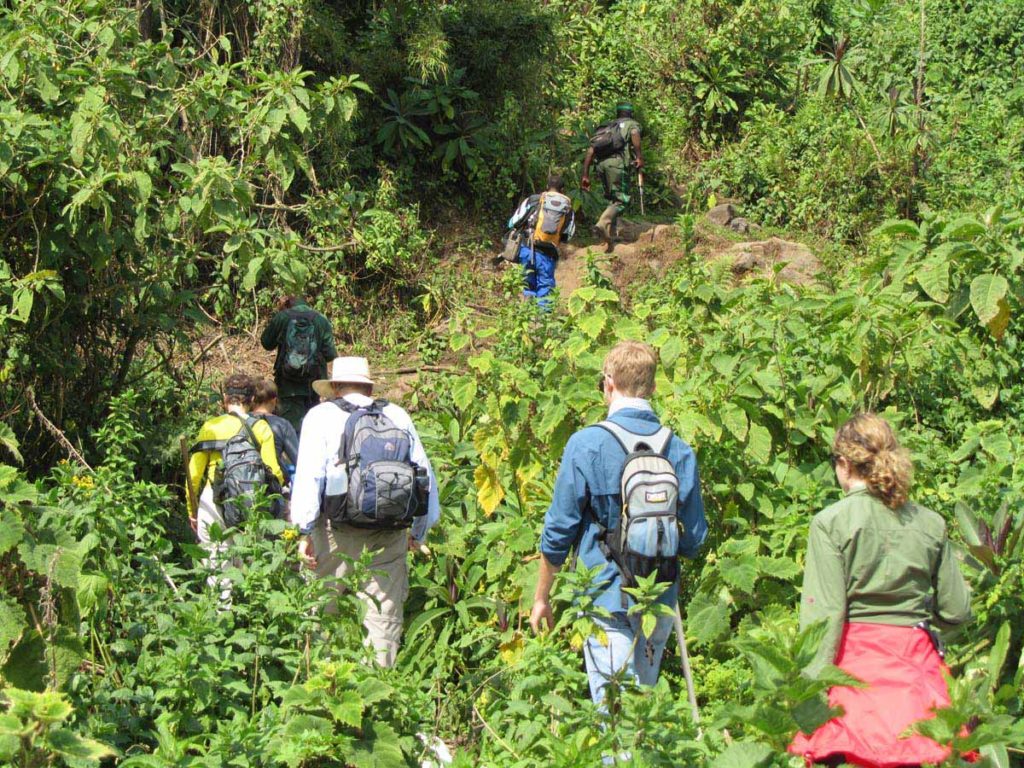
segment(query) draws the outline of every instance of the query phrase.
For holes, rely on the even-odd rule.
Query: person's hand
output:
[[[305,566],[311,570],[317,568],[317,562],[314,548],[312,540],[310,536],[305,536],[300,540],[298,549],[299,555]]]
[[[635,167],[638,171],[642,170],[644,166],[644,162],[642,158],[636,157],[633,162]]]
[[[415,539],[410,532],[408,543],[408,551],[414,554],[419,554],[428,557],[431,555],[431,550],[426,546],[424,542]]]
[[[535,599],[530,617],[530,624],[533,631],[538,634],[544,631],[553,629],[554,625],[554,619],[552,610],[548,600]],[[546,621],[546,628],[543,626]]]
[[[591,186],[591,182],[589,176],[590,175],[584,175],[581,179],[581,187],[583,191],[589,191]]]

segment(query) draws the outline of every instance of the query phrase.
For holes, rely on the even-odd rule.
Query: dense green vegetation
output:
[[[598,2],[234,0],[37,0],[0,8],[0,326],[0,704],[0,761],[20,766],[415,765],[434,736],[452,746],[458,765],[597,765],[601,755],[631,750],[636,765],[796,766],[783,750],[794,732],[825,720],[823,685],[799,676],[817,638],[796,633],[796,610],[809,516],[837,497],[827,459],[833,430],[857,408],[877,408],[898,426],[918,465],[914,496],[946,517],[974,589],[975,621],[950,641],[955,703],[928,727],[956,747],[950,766],[977,747],[991,766],[1021,765],[1024,740],[1024,446],[1021,429],[1024,268],[1024,5],[996,0],[625,0]],[[302,288],[334,321],[340,347],[383,360],[443,358],[452,370],[422,375],[407,399],[441,480],[442,523],[431,535],[432,556],[414,559],[404,647],[394,671],[368,664],[354,599],[329,616],[323,586],[298,572],[294,534],[268,518],[251,521],[237,542],[232,609],[223,611],[184,519],[178,444],[213,408],[197,340],[211,331],[241,337],[266,320],[276,292]],[[586,572],[560,576],[558,628],[535,639],[525,625],[539,529],[565,440],[603,410],[594,386],[602,354],[620,338],[647,339],[661,355],[657,409],[697,449],[711,529],[705,558],[685,566],[682,593],[703,722],[692,724],[674,654],[667,654],[659,687],[641,693],[624,684],[609,715],[589,704],[579,651],[591,596]],[[576,179],[587,132],[622,95],[633,99],[645,128],[649,205],[678,226],[681,257],[663,279],[617,291],[601,261],[588,254],[585,284],[549,315],[515,301],[516,281],[484,276],[482,253],[516,199],[555,168]],[[828,250],[818,285],[790,286],[773,275],[742,282],[696,247],[708,199],[738,199],[753,220]],[[586,216],[599,202],[573,189]]]

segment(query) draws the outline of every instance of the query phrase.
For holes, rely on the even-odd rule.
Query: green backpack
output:
[[[316,313],[311,311],[302,311],[291,314],[286,328],[284,342],[280,358],[282,378],[297,381],[309,381],[317,377],[320,367],[320,353],[315,322]]]

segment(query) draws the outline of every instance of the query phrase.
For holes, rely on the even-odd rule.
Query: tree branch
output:
[[[33,389],[30,387],[26,389],[26,395],[29,405],[45,428],[68,453],[73,458],[85,468],[91,472],[94,470],[66,436],[45,414],[38,405],[36,401]]]
[[[351,240],[337,245],[321,247],[307,245],[300,242],[295,244],[301,249],[309,252],[320,253],[328,253],[337,252],[359,244],[356,240]]]

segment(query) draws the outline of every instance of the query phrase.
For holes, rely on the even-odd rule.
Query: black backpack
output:
[[[319,348],[317,329],[314,321],[317,313],[312,311],[291,312],[285,331],[281,352],[279,358],[281,374],[283,378],[294,381],[311,381],[319,375],[321,352]]]
[[[622,154],[626,145],[626,140],[621,129],[621,120],[617,119],[599,125],[590,139],[590,145],[598,159],[605,159],[612,156]]]
[[[382,412],[388,401],[377,400],[367,407],[359,407],[343,399],[331,401],[339,408],[349,414],[339,446],[335,466],[328,471],[327,488],[323,502],[323,514],[333,523],[342,523],[360,528],[390,530],[410,527],[415,518],[426,514],[429,479],[425,470],[411,460],[412,445],[409,433],[396,425]],[[337,472],[344,477],[339,485],[333,476]]]
[[[253,492],[261,488],[268,495],[281,493],[280,482],[263,461],[260,450],[261,445],[251,428],[256,419],[250,415],[244,420],[236,414],[230,414],[240,421],[241,427],[238,433],[225,441],[205,441],[194,445],[191,452],[206,451],[218,451],[221,455],[221,461],[215,469],[212,485],[214,501],[228,527],[235,527],[247,519],[254,503]],[[270,511],[279,518],[283,511],[279,502],[273,502]]]

